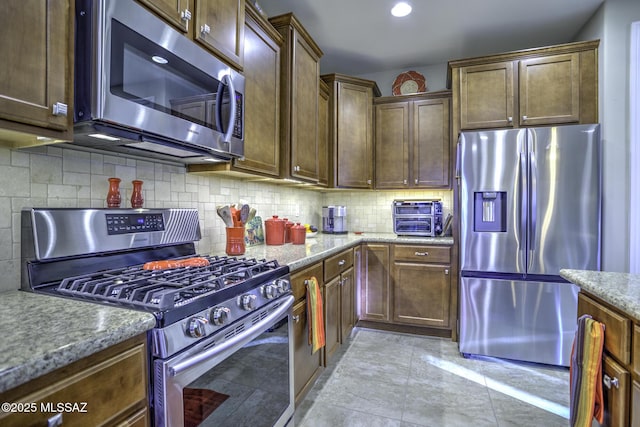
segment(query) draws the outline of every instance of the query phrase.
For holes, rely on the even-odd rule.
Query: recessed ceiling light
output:
[[[404,2],[397,2],[391,10],[392,15],[396,17],[402,17],[406,16],[410,14],[412,10],[412,8],[408,3]]]

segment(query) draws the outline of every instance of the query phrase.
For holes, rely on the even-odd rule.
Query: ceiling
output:
[[[413,6],[413,12],[405,18],[394,18],[389,12],[396,0],[257,0],[259,5],[271,17],[292,11],[324,52],[321,62],[321,73],[338,73],[358,75],[446,63],[450,60],[570,42],[605,0],[405,0]]]

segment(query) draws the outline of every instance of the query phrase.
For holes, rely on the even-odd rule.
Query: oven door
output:
[[[287,296],[277,300],[217,333],[205,341],[171,358],[154,362],[154,401],[155,425],[176,427],[185,426],[285,426],[294,412],[293,377],[292,312],[293,296]]]
[[[401,235],[430,236],[434,236],[434,231],[433,216],[419,215],[414,216],[395,217],[394,221],[394,233]]]

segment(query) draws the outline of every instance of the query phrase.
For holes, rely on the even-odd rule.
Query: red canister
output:
[[[265,225],[265,241],[267,245],[283,245],[285,241],[285,220],[279,219],[277,215],[274,215],[273,217],[264,221]]]
[[[305,244],[306,234],[306,228],[298,222],[297,224],[293,226],[291,230],[292,242],[294,244]]]
[[[291,235],[291,230],[294,225],[294,223],[290,221],[286,218],[282,218],[285,223],[285,232],[284,243],[291,243],[292,240]]]

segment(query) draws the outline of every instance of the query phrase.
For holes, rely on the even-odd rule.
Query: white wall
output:
[[[602,125],[603,159],[603,249],[602,269],[608,271],[629,272],[629,221],[638,221],[629,217],[629,117],[629,62],[631,23],[640,19],[640,2],[636,0],[606,0],[603,5],[576,38],[582,40],[599,38],[601,42],[599,52],[599,99],[600,121]]]

